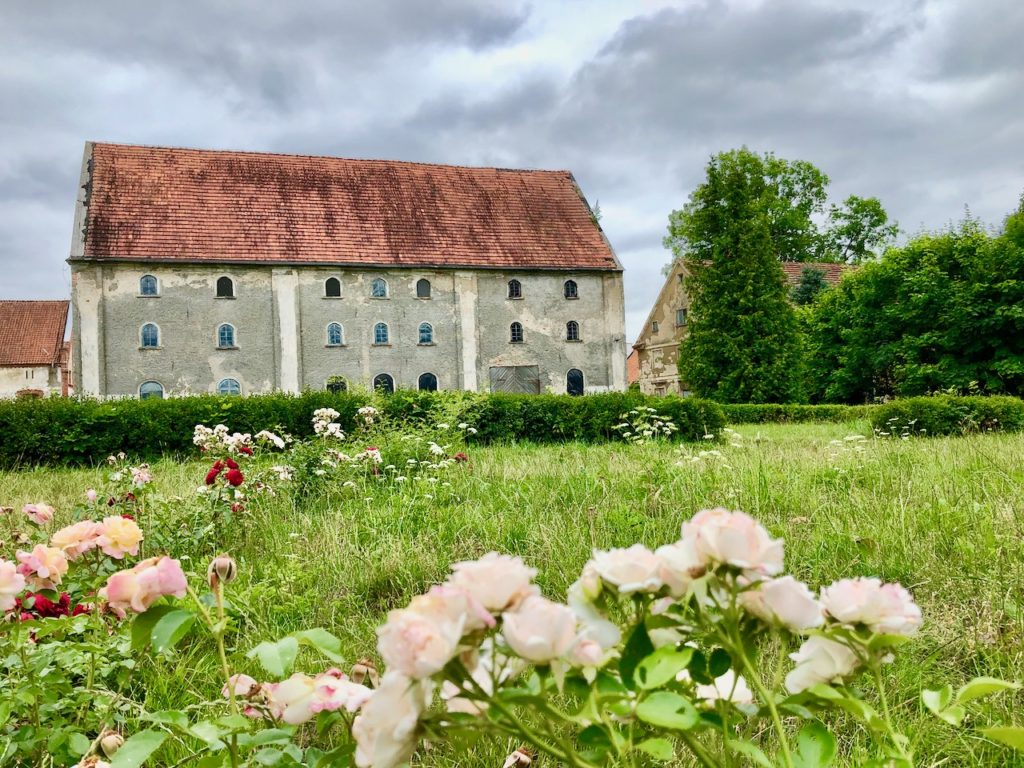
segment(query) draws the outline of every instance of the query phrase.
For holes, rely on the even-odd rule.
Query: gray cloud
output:
[[[1024,6],[1015,0],[905,0],[882,4],[867,0],[691,1],[639,15],[616,3],[614,32],[566,67],[560,34],[587,22],[595,7],[571,2],[543,7],[548,28],[525,5],[459,0],[432,2],[253,4],[243,2],[150,4],[120,0],[87,6],[21,4],[8,11],[0,36],[0,133],[7,152],[0,160],[0,294],[26,297],[67,294],[64,269],[82,141],[91,139],[573,170],[591,201],[600,200],[604,226],[625,265],[629,335],[634,335],[658,289],[667,255],[660,246],[667,216],[700,180],[709,154],[741,145],[814,162],[833,178],[833,196],[877,195],[907,230],[940,226],[960,216],[965,203],[984,219],[998,223],[1024,187],[1024,100]],[[488,76],[459,70],[480,65]]]

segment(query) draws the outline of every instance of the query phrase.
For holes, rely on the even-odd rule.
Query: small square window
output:
[[[676,318],[675,323],[676,327],[682,327],[687,325],[687,309],[682,308],[676,310]]]

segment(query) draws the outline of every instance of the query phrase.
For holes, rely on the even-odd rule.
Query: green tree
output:
[[[832,205],[829,212],[829,222],[819,239],[819,252],[816,260],[855,264],[875,258],[884,248],[895,240],[899,230],[898,225],[888,220],[888,216],[877,197],[863,198],[851,194],[840,206]]]
[[[821,206],[826,178],[807,163],[792,163],[742,149],[715,155],[708,164],[706,181],[695,190],[685,208],[672,214],[666,244],[686,260],[687,284],[692,308],[687,337],[680,346],[679,371],[693,392],[724,402],[791,402],[799,399],[801,349],[795,313],[787,295],[780,259],[795,258],[809,247],[813,233],[806,225],[812,212]]]
[[[829,287],[822,270],[812,267],[806,267],[802,270],[799,282],[791,289],[790,296],[792,302],[800,306],[807,305],[813,302],[818,295]]]
[[[878,397],[918,395],[939,390],[980,390],[986,393],[1024,394],[1024,199],[1019,209],[1007,218],[1002,234],[992,236],[976,221],[969,218],[950,231],[919,236],[901,248],[890,248],[878,262],[870,263],[845,276],[838,285],[811,306],[803,317],[807,348],[807,389],[812,399],[836,402],[860,402]]]

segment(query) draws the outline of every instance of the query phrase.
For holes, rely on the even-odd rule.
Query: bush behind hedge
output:
[[[357,409],[372,401],[388,417],[405,422],[469,422],[479,430],[474,440],[481,443],[509,440],[543,443],[573,440],[590,441],[609,440],[622,413],[641,405],[649,405],[678,424],[680,439],[699,440],[707,433],[717,433],[725,423],[719,405],[694,398],[653,398],[634,393],[609,393],[575,397],[563,395],[527,395],[402,391],[381,398],[364,392],[332,393],[312,390],[298,396],[281,393],[243,397],[204,395],[159,400],[101,400],[52,397],[41,400],[28,399],[0,401],[0,468],[37,465],[94,464],[119,450],[141,460],[193,453],[192,435],[195,424],[226,424],[231,430],[254,433],[265,428],[304,438],[311,433],[311,413],[319,407],[332,407],[341,414],[338,421],[347,432],[353,428]]]
[[[767,423],[830,422],[841,423],[867,418],[879,406],[867,405],[752,404],[722,404],[722,409],[728,424]]]
[[[872,427],[881,431],[899,434],[905,430],[915,433],[936,436],[962,434],[981,431],[1019,431],[1024,429],[1024,399],[1008,396],[923,396],[896,400],[876,407],[871,416]]]

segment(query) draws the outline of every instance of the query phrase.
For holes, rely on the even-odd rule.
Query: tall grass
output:
[[[374,654],[375,630],[387,612],[446,576],[450,563],[495,549],[520,555],[540,570],[538,581],[547,594],[562,597],[594,547],[620,546],[639,541],[654,546],[678,538],[680,523],[699,509],[719,505],[746,510],[786,540],[788,570],[815,588],[845,576],[876,575],[909,587],[925,613],[923,633],[886,671],[898,719],[915,740],[919,765],[1011,765],[1010,754],[969,734],[961,735],[924,712],[917,699],[918,689],[982,675],[1024,680],[1024,435],[990,434],[948,438],[842,440],[850,434],[871,434],[866,422],[850,424],[749,425],[719,445],[508,445],[474,449],[468,464],[451,473],[452,487],[431,494],[330,488],[299,501],[286,493],[259,505],[228,537],[241,571],[230,597],[242,617],[233,662],[240,670],[258,674],[243,653],[258,641],[303,627],[324,626],[342,638],[350,660]],[[138,689],[149,709],[160,709],[218,696],[217,676],[196,645],[185,644],[174,654],[141,663]],[[100,482],[102,470],[40,470],[0,474],[0,504],[15,506],[42,499],[64,510],[78,502],[84,489]],[[481,744],[471,755],[439,749],[418,753],[416,764],[436,766],[498,765],[515,744]],[[205,463],[155,463],[156,484],[168,496],[188,496],[202,479]],[[1023,721],[1024,694],[994,698],[978,723]],[[850,721],[842,730],[842,765],[856,765],[867,756],[859,728]],[[199,573],[221,542],[199,542],[186,566]]]

